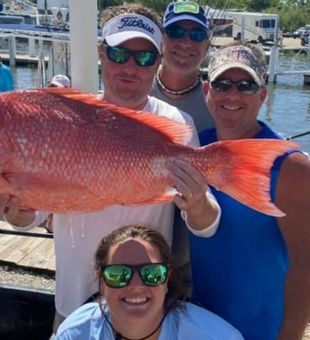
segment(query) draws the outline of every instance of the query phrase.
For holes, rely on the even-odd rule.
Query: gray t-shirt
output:
[[[204,98],[203,88],[202,83],[195,89],[186,95],[179,96],[175,96],[171,97],[162,91],[155,78],[153,85],[150,95],[162,100],[166,102],[191,115],[194,121],[197,131],[199,132],[204,129],[214,127],[214,123],[213,119],[210,114]]]

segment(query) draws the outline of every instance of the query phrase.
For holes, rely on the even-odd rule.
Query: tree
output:
[[[98,10],[100,11],[107,7],[119,5],[123,4],[124,1],[122,0],[98,0]]]

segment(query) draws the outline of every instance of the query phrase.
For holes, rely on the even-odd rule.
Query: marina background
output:
[[[270,124],[272,128],[278,132],[285,138],[305,132],[310,132],[310,90],[310,86],[304,85],[302,74],[296,75],[282,75],[278,77],[276,84],[268,83],[269,97],[260,113],[260,119]],[[54,277],[39,275],[35,272],[29,274],[29,270],[24,272],[19,268],[16,270],[10,266],[0,265],[0,283],[16,283],[31,287],[45,288],[54,291]],[[22,66],[12,67],[16,88],[20,90],[39,87],[39,73],[36,67],[27,65],[29,66]],[[277,68],[280,70],[288,70],[292,69],[309,70],[310,52],[308,47],[308,53],[295,57],[295,53],[287,54],[281,54]],[[306,151],[310,154],[310,133],[295,139],[302,147]],[[0,52],[8,53],[5,46],[1,46],[1,42],[6,44],[5,39],[0,39]],[[310,325],[307,329],[304,340],[310,340]],[[16,46],[18,51],[20,46]]]

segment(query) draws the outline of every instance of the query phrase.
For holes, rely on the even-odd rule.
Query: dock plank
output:
[[[0,261],[8,263],[14,263],[15,265],[27,268],[44,270],[55,271],[55,263],[54,240],[49,238],[33,237],[17,235],[0,234]],[[41,227],[34,227],[30,232],[41,234],[46,234],[46,230]],[[3,221],[0,221],[0,229],[7,230],[12,230],[12,227],[7,223]]]
[[[7,248],[10,243],[14,238],[14,236],[10,235],[0,235],[0,253],[1,253]],[[1,255],[0,258],[1,260]]]
[[[42,241],[42,239],[37,238],[33,238],[22,236],[15,236],[8,244],[6,248],[0,253],[0,258],[8,262],[13,262],[17,264],[26,256],[36,248]]]
[[[49,239],[44,239],[39,245],[25,256],[19,263],[19,265],[26,267],[46,270],[55,271],[55,263],[54,244],[53,240]]]

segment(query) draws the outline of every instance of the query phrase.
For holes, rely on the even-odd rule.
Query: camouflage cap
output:
[[[212,57],[209,63],[208,73],[209,77],[209,81],[213,81],[226,71],[234,68],[238,68],[244,70],[250,74],[255,82],[260,86],[265,84],[267,74],[267,70],[266,63],[255,54],[252,49],[246,46],[240,45],[232,45],[221,49]]]

